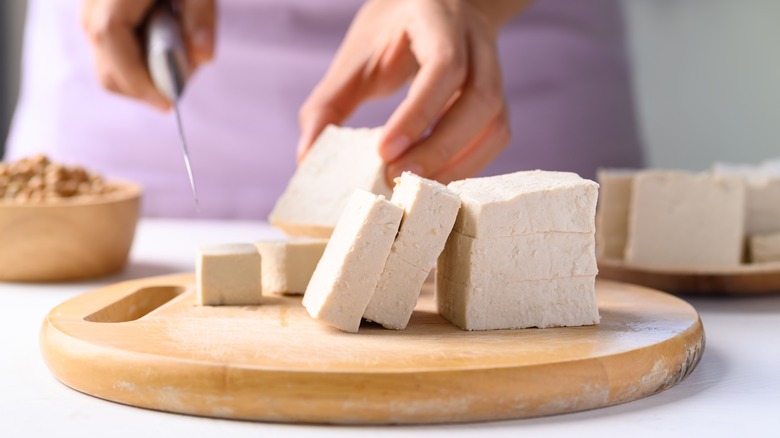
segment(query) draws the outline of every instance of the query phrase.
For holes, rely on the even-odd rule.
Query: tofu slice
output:
[[[302,303],[313,318],[347,332],[357,332],[363,315],[377,285],[399,227],[404,210],[399,206],[388,201],[383,197],[358,189],[353,192],[342,214],[307,287]]]
[[[596,260],[594,233],[547,232],[488,239],[475,239],[454,231],[450,236],[437,266],[438,274],[450,280],[461,283],[485,286],[523,281],[583,276],[595,276],[598,272]]]
[[[391,201],[405,209],[402,222],[376,290],[364,314],[364,318],[381,324],[387,328],[399,330],[404,329],[408,323],[425,279],[442,251],[455,221],[460,205],[460,199],[445,186],[437,182],[423,178],[405,171],[397,180]]]
[[[780,233],[772,233],[774,234],[756,235],[750,237],[750,247],[751,263],[759,263],[780,262]]]
[[[392,192],[385,179],[385,165],[378,153],[378,145],[382,131],[382,127],[370,129],[364,128],[354,129],[328,125],[317,139],[305,158],[298,168],[269,216],[269,222],[291,236],[326,238],[330,236],[352,192],[357,188],[389,197]]]
[[[324,239],[304,238],[296,238],[288,240],[268,240],[255,242],[256,247],[261,256],[262,262],[262,288],[264,293],[289,294],[297,294],[302,295],[305,291],[309,281],[323,253],[328,240]]]
[[[600,169],[597,174],[599,186],[599,197],[596,215],[596,240],[597,258],[623,260],[628,233],[628,227],[632,186],[637,171],[622,169]]]
[[[200,305],[257,305],[261,303],[262,297],[261,274],[261,257],[254,245],[250,244],[224,244],[220,245],[205,245],[200,247],[196,265],[197,293],[197,300]]]
[[[366,320],[377,322],[387,329],[402,330],[406,328],[415,308],[422,286],[431,270],[423,270],[402,259],[397,253],[391,251],[373,295],[363,315]]]
[[[626,261],[634,265],[664,268],[704,269],[734,266],[740,264],[743,245],[745,198],[745,186],[742,178],[669,171],[643,171],[637,175],[634,183],[628,239],[625,257]]]
[[[598,193],[598,184],[592,181],[583,179],[575,173],[534,170],[496,176],[461,180],[451,183],[447,186],[461,198],[462,205],[453,230],[468,236],[478,238],[491,238],[550,231],[585,233],[595,231],[595,212]]]
[[[454,325],[464,330],[516,329],[534,327],[539,328],[588,325],[597,324],[600,320],[595,293],[595,276],[590,276],[526,281],[490,286],[467,285],[449,280],[437,273],[436,282],[436,296],[439,313]]]

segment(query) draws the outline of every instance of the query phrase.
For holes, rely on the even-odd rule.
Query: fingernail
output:
[[[408,148],[410,144],[410,139],[406,136],[402,135],[391,140],[385,142],[384,149],[385,152],[384,157],[387,161],[391,161],[403,154]]]
[[[297,162],[299,163],[302,161],[306,154],[309,142],[308,137],[309,137],[308,133],[302,133],[299,140],[297,147]]]
[[[389,181],[403,174],[402,173],[407,171],[419,176],[421,176],[423,171],[422,167],[415,163],[394,163],[396,164],[389,165],[387,171]]]

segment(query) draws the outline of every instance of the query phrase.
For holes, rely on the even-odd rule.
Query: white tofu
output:
[[[409,263],[403,259],[396,252],[391,251],[373,295],[363,315],[366,320],[377,322],[388,329],[401,330],[405,329],[410,319],[417,302],[422,286],[430,271],[421,269]]]
[[[766,234],[780,232],[780,171],[776,164],[766,162],[760,166],[717,163],[713,167],[713,172],[720,176],[738,176],[743,178],[746,184],[745,232],[747,235]]]
[[[633,265],[666,268],[720,268],[738,265],[741,260],[743,244],[745,197],[745,185],[741,178],[679,172],[646,171],[638,173],[634,182],[628,238],[625,260]]]
[[[756,235],[750,237],[750,248],[751,262],[754,263],[780,262],[780,233],[772,233],[774,234]]]
[[[261,257],[254,245],[248,244],[226,244],[222,245],[204,245],[199,248],[199,254],[196,264],[197,297],[199,305],[257,305],[261,303],[262,297],[261,274]]]
[[[533,327],[541,328],[567,326],[577,326],[597,324],[600,320],[595,293],[595,277],[591,276],[527,281],[503,284],[489,287],[463,284],[449,280],[437,274],[436,283],[436,295],[439,314],[461,329],[470,330],[513,329]]]
[[[405,328],[416,304],[423,283],[443,248],[454,223],[460,204],[459,198],[442,184],[423,178],[405,171],[397,180],[391,201],[404,208],[404,214],[398,234],[393,244],[391,252],[375,292],[363,317],[381,324],[385,327],[399,330]]]
[[[298,167],[286,189],[277,202],[269,217],[269,222],[291,236],[300,236],[326,238],[330,236],[353,190],[361,189],[389,197],[392,192],[385,179],[385,165],[378,153],[378,146],[382,128],[362,129],[345,128],[329,125],[319,136],[303,161]]]
[[[448,236],[452,229],[461,203],[457,195],[440,183],[420,177],[408,172],[404,172],[401,177],[397,178],[391,201],[401,206],[404,210],[404,214],[398,235],[393,245],[393,251],[397,253],[399,257],[420,269],[430,271],[443,249]]]
[[[628,222],[633,181],[637,171],[620,169],[600,169],[597,175],[599,186],[599,197],[596,215],[596,246],[598,258],[623,260],[628,232]]]
[[[303,294],[314,271],[323,253],[328,240],[326,239],[298,238],[289,240],[270,240],[254,242],[256,247],[261,256],[262,262],[262,288],[265,293]]]
[[[576,276],[594,276],[598,273],[595,251],[594,233],[576,233],[554,232],[527,234],[508,237],[486,239],[472,238],[452,231],[437,266],[438,273],[448,279],[465,284],[485,286],[523,281],[571,277]]]
[[[453,182],[447,186],[461,198],[462,205],[453,230],[470,237],[481,238],[491,238],[552,231],[585,233],[595,231],[595,212],[598,193],[598,184],[592,181],[583,179],[575,173],[534,170],[496,176],[470,179]]]
[[[332,235],[307,287],[302,303],[313,318],[345,331],[358,332],[361,319],[378,283],[381,274],[387,260],[401,221],[403,209],[379,196],[370,193],[363,190],[355,190],[349,199]]]

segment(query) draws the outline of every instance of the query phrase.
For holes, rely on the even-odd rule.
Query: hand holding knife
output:
[[[176,19],[172,1],[159,1],[150,14],[145,28],[147,63],[150,75],[157,89],[172,102],[176,117],[178,129],[183,151],[184,160],[196,206],[199,212],[199,202],[193,176],[186,139],[183,128],[179,106],[179,102],[185,86],[189,72],[189,65],[186,49],[179,24]]]

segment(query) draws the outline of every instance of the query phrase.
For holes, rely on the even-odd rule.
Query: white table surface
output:
[[[139,226],[129,265],[123,274],[86,283],[54,284],[24,284],[0,283],[0,342],[4,347],[0,355],[0,437],[47,436],[111,437],[178,436],[328,436],[339,437],[396,436],[454,437],[480,435],[488,431],[491,437],[517,437],[525,434],[548,437],[611,436],[780,436],[780,295],[739,298],[708,298],[686,297],[700,313],[707,337],[706,349],[699,365],[687,379],[665,392],[622,405],[585,412],[532,419],[459,425],[368,427],[313,426],[259,423],[202,418],[153,411],[121,405],[84,395],[61,384],[50,374],[39,353],[38,336],[41,322],[52,307],[80,293],[125,279],[193,271],[195,250],[200,243],[248,242],[277,234],[263,223],[153,220],[143,220]]]

